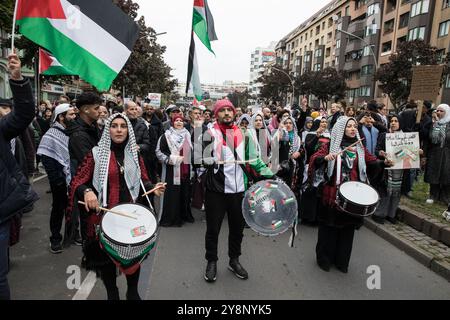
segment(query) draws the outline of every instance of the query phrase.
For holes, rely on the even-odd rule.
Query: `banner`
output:
[[[387,158],[395,163],[393,167],[387,168],[388,170],[401,169],[420,169],[420,150],[419,133],[417,132],[408,133],[398,132],[399,133],[386,134],[386,148]]]

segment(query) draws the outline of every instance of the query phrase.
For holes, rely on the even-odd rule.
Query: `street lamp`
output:
[[[158,36],[163,35],[168,33],[166,32],[161,32],[163,33],[159,33],[149,36],[152,38],[156,38]]]
[[[349,36],[356,38],[361,41],[367,46],[369,47],[374,60],[375,66],[375,72],[376,70],[378,65],[378,61],[374,51],[373,50],[373,45],[368,44],[364,39],[354,34],[348,32],[341,29],[337,29],[337,31],[341,32]],[[335,23],[339,20],[339,17],[337,15],[333,15],[332,18]]]
[[[289,79],[291,83],[292,87],[292,105],[294,104],[295,96],[295,80],[293,80],[291,76],[288,73],[281,69],[277,68],[273,66],[269,66],[269,70],[268,71],[270,75],[272,69],[276,70],[286,75]]]

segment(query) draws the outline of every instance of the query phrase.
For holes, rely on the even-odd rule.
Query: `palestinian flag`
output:
[[[203,93],[199,77],[198,65],[196,56],[195,47],[194,32],[191,35],[191,41],[189,54],[188,67],[188,74],[187,79],[186,94],[188,94],[190,88],[193,91],[195,99],[200,102],[203,98]]]
[[[217,40],[217,36],[215,32],[214,21],[208,5],[206,0],[194,0],[193,21],[193,30],[197,35],[204,45],[213,53],[214,53],[211,47],[211,41]]]
[[[20,33],[42,47],[50,51],[61,64],[101,91],[108,90],[111,84],[128,60],[139,34],[139,30],[136,23],[109,0],[17,0],[17,24],[20,28]]]
[[[53,56],[48,52],[44,50],[41,48],[39,48],[39,74],[52,76],[53,75],[76,75],[76,74],[66,68]]]

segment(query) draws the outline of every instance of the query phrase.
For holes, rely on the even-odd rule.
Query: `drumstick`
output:
[[[137,217],[126,214],[121,212],[115,211],[105,208],[99,207],[99,208],[101,211],[110,212],[114,214],[130,218],[137,220]],[[87,204],[81,201],[78,201],[79,204],[85,205]]]
[[[344,152],[357,145],[357,144],[362,142],[365,138],[363,138],[359,140],[346,148],[340,152],[335,155],[337,156],[343,154]]]
[[[257,159],[253,159],[251,160],[239,161],[233,160],[235,161],[218,161],[219,166],[220,165],[231,164],[244,164],[253,162],[257,161]]]
[[[164,183],[161,187],[161,185],[157,187],[156,187],[149,191],[143,194],[141,197],[145,197],[145,196],[149,195],[159,189],[163,186],[166,186],[167,184],[168,183]]]

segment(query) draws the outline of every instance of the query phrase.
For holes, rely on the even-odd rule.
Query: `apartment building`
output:
[[[259,95],[261,89],[263,85],[257,81],[261,76],[261,74],[264,70],[265,66],[269,63],[275,60],[276,58],[275,50],[276,42],[272,42],[269,46],[264,48],[260,47],[256,48],[251,54],[250,67],[250,79],[249,83],[248,90],[251,95]]]
[[[374,75],[377,69],[382,65],[389,62],[389,57],[396,52],[398,45],[405,41],[421,39],[439,48],[443,57],[450,49],[450,0],[334,0],[278,42],[276,49],[277,64],[288,70],[293,77],[298,76],[307,71],[318,71],[323,68],[330,67],[346,71],[348,90],[347,99],[350,104],[359,105],[374,98],[389,105],[388,99],[377,86],[374,80]],[[443,86],[442,93],[437,102],[448,101],[450,97],[450,76]]]

